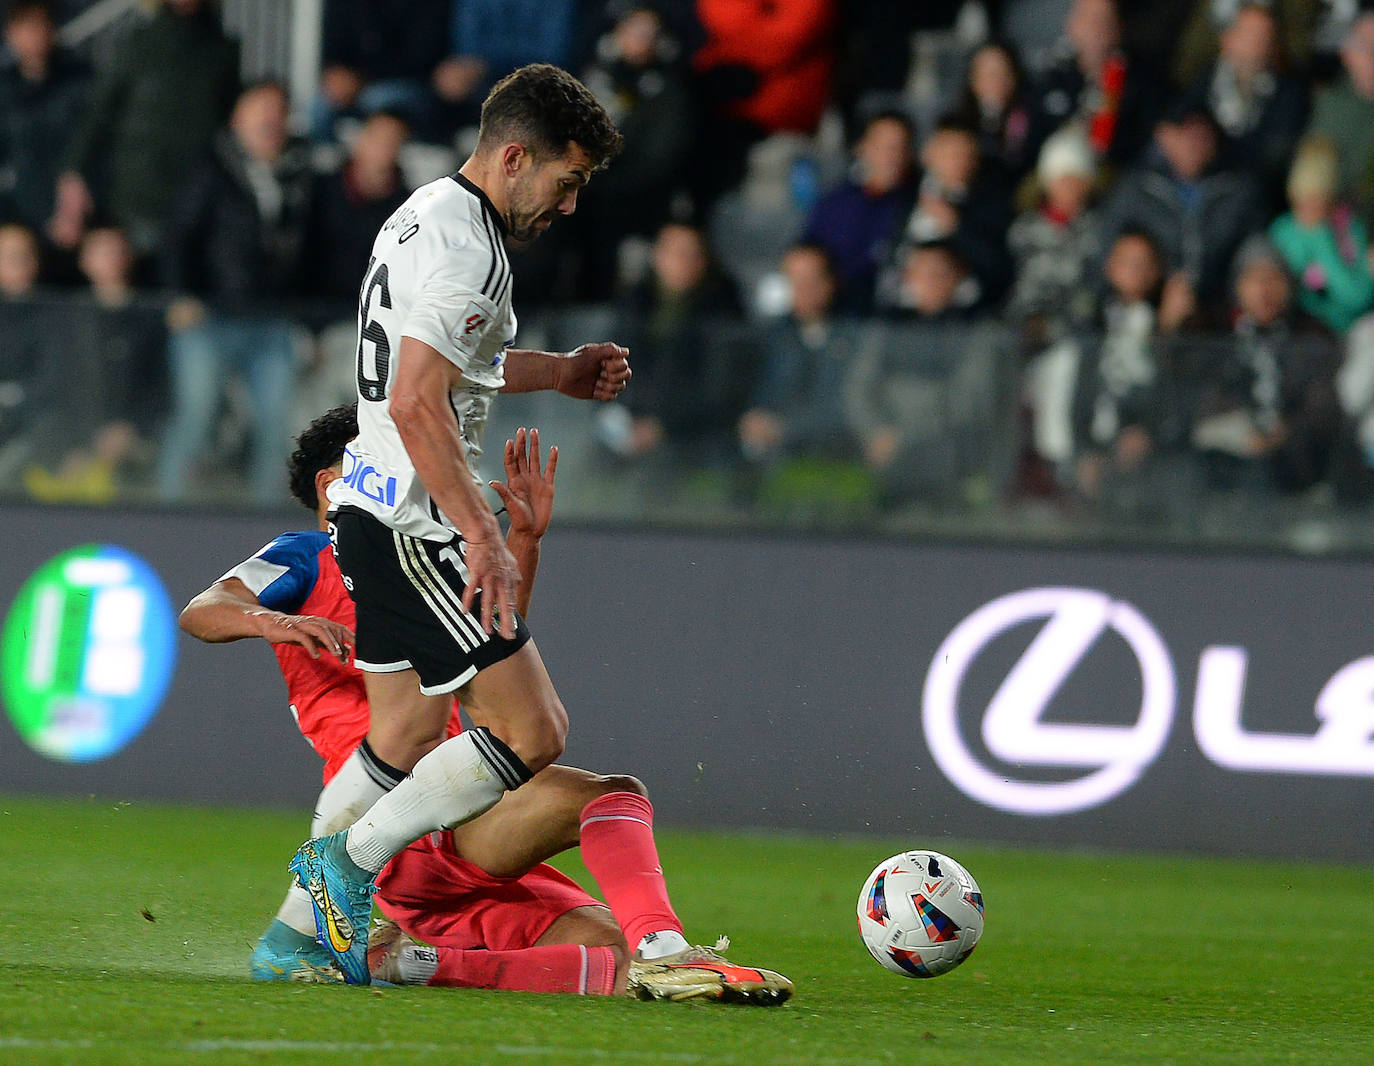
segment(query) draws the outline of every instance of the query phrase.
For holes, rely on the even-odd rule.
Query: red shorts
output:
[[[548,864],[540,864],[518,879],[496,878],[454,853],[448,834],[431,834],[398,854],[379,875],[375,901],[381,910],[411,935],[436,946],[503,951],[531,948],[558,917],[580,906],[604,906],[572,880]]]

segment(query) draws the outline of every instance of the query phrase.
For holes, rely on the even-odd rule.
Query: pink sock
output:
[[[614,955],[610,947],[556,944],[506,951],[492,951],[481,949],[436,948],[437,968],[427,984],[434,986],[464,987],[534,992],[610,995],[613,991],[615,976]]]
[[[586,805],[581,812],[580,847],[584,864],[595,879],[633,951],[646,934],[666,930],[682,933],[683,928],[670,903],[652,829],[653,809],[647,798],[631,792],[615,792],[601,796]]]

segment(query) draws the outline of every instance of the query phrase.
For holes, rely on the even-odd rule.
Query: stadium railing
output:
[[[711,529],[780,528],[862,531],[879,535],[1106,543],[1259,546],[1306,552],[1367,552],[1374,541],[1374,475],[1356,443],[1353,416],[1328,410],[1308,451],[1317,457],[1306,479],[1285,477],[1281,459],[1218,457],[1202,447],[1216,440],[1197,431],[1203,409],[1247,357],[1229,335],[1185,337],[1169,342],[1162,383],[1146,420],[1155,438],[1149,460],[1135,469],[1108,469],[1099,492],[1084,491],[1077,465],[1083,451],[1111,454],[1112,445],[1091,439],[1095,360],[1076,357],[1078,372],[1045,416],[1028,397],[1028,358],[1010,332],[996,325],[927,326],[873,321],[860,324],[839,397],[810,396],[803,409],[778,413],[803,424],[829,405],[842,430],[823,444],[746,458],[735,429],[765,365],[765,325],[739,318],[706,324],[711,342],[694,371],[711,419],[668,433],[664,447],[638,457],[624,451],[624,416],[554,395],[508,396],[496,404],[488,431],[487,474],[498,476],[499,443],[520,426],[539,426],[546,443],[560,445],[559,515],[567,521],[669,524]],[[161,430],[168,412],[166,335],[159,300],[143,297],[123,309],[101,308],[84,295],[58,294],[0,304],[0,500],[158,507],[154,475]],[[350,310],[314,307],[299,318],[300,394],[293,433],[326,406],[349,399],[348,346],[337,341]],[[194,493],[176,507],[250,509],[245,481],[249,397],[241,385],[230,385]],[[541,310],[522,316],[520,345],[559,349],[618,334],[619,310],[611,305]],[[1074,451],[1049,460],[1033,453],[1041,417],[1059,418]],[[888,420],[901,442],[886,466],[872,461],[871,438]],[[654,353],[638,351],[636,387],[653,395]],[[1101,337],[1075,338],[1080,354],[1101,347]],[[329,323],[336,325],[333,345],[320,341]],[[629,413],[653,414],[631,399]],[[290,508],[283,477],[282,510]]]

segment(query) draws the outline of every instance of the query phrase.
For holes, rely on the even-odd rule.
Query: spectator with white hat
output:
[[[1102,253],[1102,229],[1100,219],[1092,204],[1098,177],[1098,164],[1090,142],[1077,126],[1069,125],[1048,137],[1039,154],[1035,177],[1041,194],[1037,207],[1019,215],[1009,231],[1008,244],[1016,266],[1016,279],[1008,304],[1008,318],[1034,350],[1062,337],[1093,318],[1096,296],[1088,280]]]

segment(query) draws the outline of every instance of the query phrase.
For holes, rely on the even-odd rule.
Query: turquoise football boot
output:
[[[371,876],[355,864],[346,852],[346,830],[327,836],[306,841],[291,860],[289,867],[311,898],[317,931],[316,939],[332,956],[348,983],[363,985],[371,983],[367,962],[367,942],[372,909],[372,895],[376,889]]]
[[[330,954],[311,937],[296,931],[278,919],[275,919],[259,940],[250,958],[250,974],[254,980],[269,981],[291,981],[309,983],[342,983],[345,979]]]

